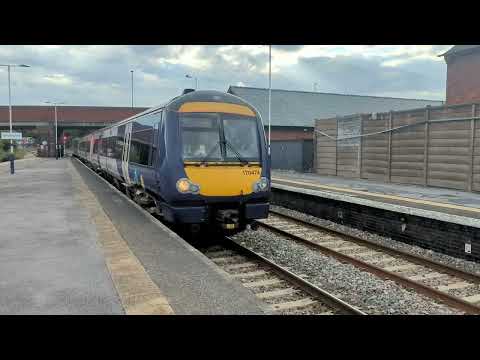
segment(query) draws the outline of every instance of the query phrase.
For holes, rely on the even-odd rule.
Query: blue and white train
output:
[[[137,202],[160,215],[168,222],[189,225],[191,229],[197,231],[203,227],[218,228],[233,232],[242,230],[254,220],[268,217],[270,186],[270,170],[265,133],[260,115],[253,106],[233,95],[215,91],[189,91],[162,106],[153,108],[80,138],[73,144],[73,154],[91,167],[105,176]]]

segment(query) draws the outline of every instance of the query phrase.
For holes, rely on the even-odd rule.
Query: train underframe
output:
[[[268,201],[244,202],[239,201],[235,202],[227,202],[219,201],[213,202],[203,201],[192,203],[181,203],[169,204],[161,199],[155,194],[151,193],[139,186],[132,185],[128,187],[126,184],[97,166],[79,157],[78,158],[83,162],[125,194],[133,201],[144,208],[150,213],[155,215],[175,227],[175,230],[183,233],[191,238],[197,238],[208,232],[209,236],[215,235],[233,235],[248,228],[256,230],[255,219],[267,218],[268,214],[269,205]]]

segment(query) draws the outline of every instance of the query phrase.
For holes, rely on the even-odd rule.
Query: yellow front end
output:
[[[258,165],[251,166],[219,165],[210,164],[206,166],[191,165],[185,164],[185,171],[188,178],[194,183],[200,185],[200,195],[207,196],[233,196],[248,195],[252,193],[254,183],[260,180],[262,168]]]

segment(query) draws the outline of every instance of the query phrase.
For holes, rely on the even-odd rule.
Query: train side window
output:
[[[154,131],[154,126],[158,121],[158,113],[153,114],[147,114],[135,119],[132,125],[132,135],[130,149],[130,162],[136,163],[142,165],[151,165],[151,150]]]
[[[115,158],[120,160],[122,157],[123,148],[124,144],[125,131],[126,125],[122,125],[118,127],[117,131],[117,135],[115,138]]]
[[[104,141],[105,139],[104,138],[100,138],[99,141],[98,147],[98,151],[99,155],[103,156],[105,155],[104,146],[105,141]]]
[[[110,158],[113,158],[114,156],[114,137],[110,136],[107,140],[107,151],[106,156]]]
[[[163,110],[160,111],[156,113],[155,112],[153,119],[152,118],[153,124],[152,144],[151,146],[149,160],[149,165],[151,166],[155,166],[155,162],[158,157],[158,146],[160,126],[163,120]]]

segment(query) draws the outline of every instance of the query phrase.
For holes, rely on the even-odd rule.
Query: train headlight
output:
[[[191,193],[195,194],[199,193],[200,189],[199,185],[192,183],[189,179],[183,178],[182,178],[177,181],[176,186],[177,190],[181,193]]]
[[[256,192],[267,191],[269,188],[269,182],[267,178],[263,177],[253,184],[253,191]]]

